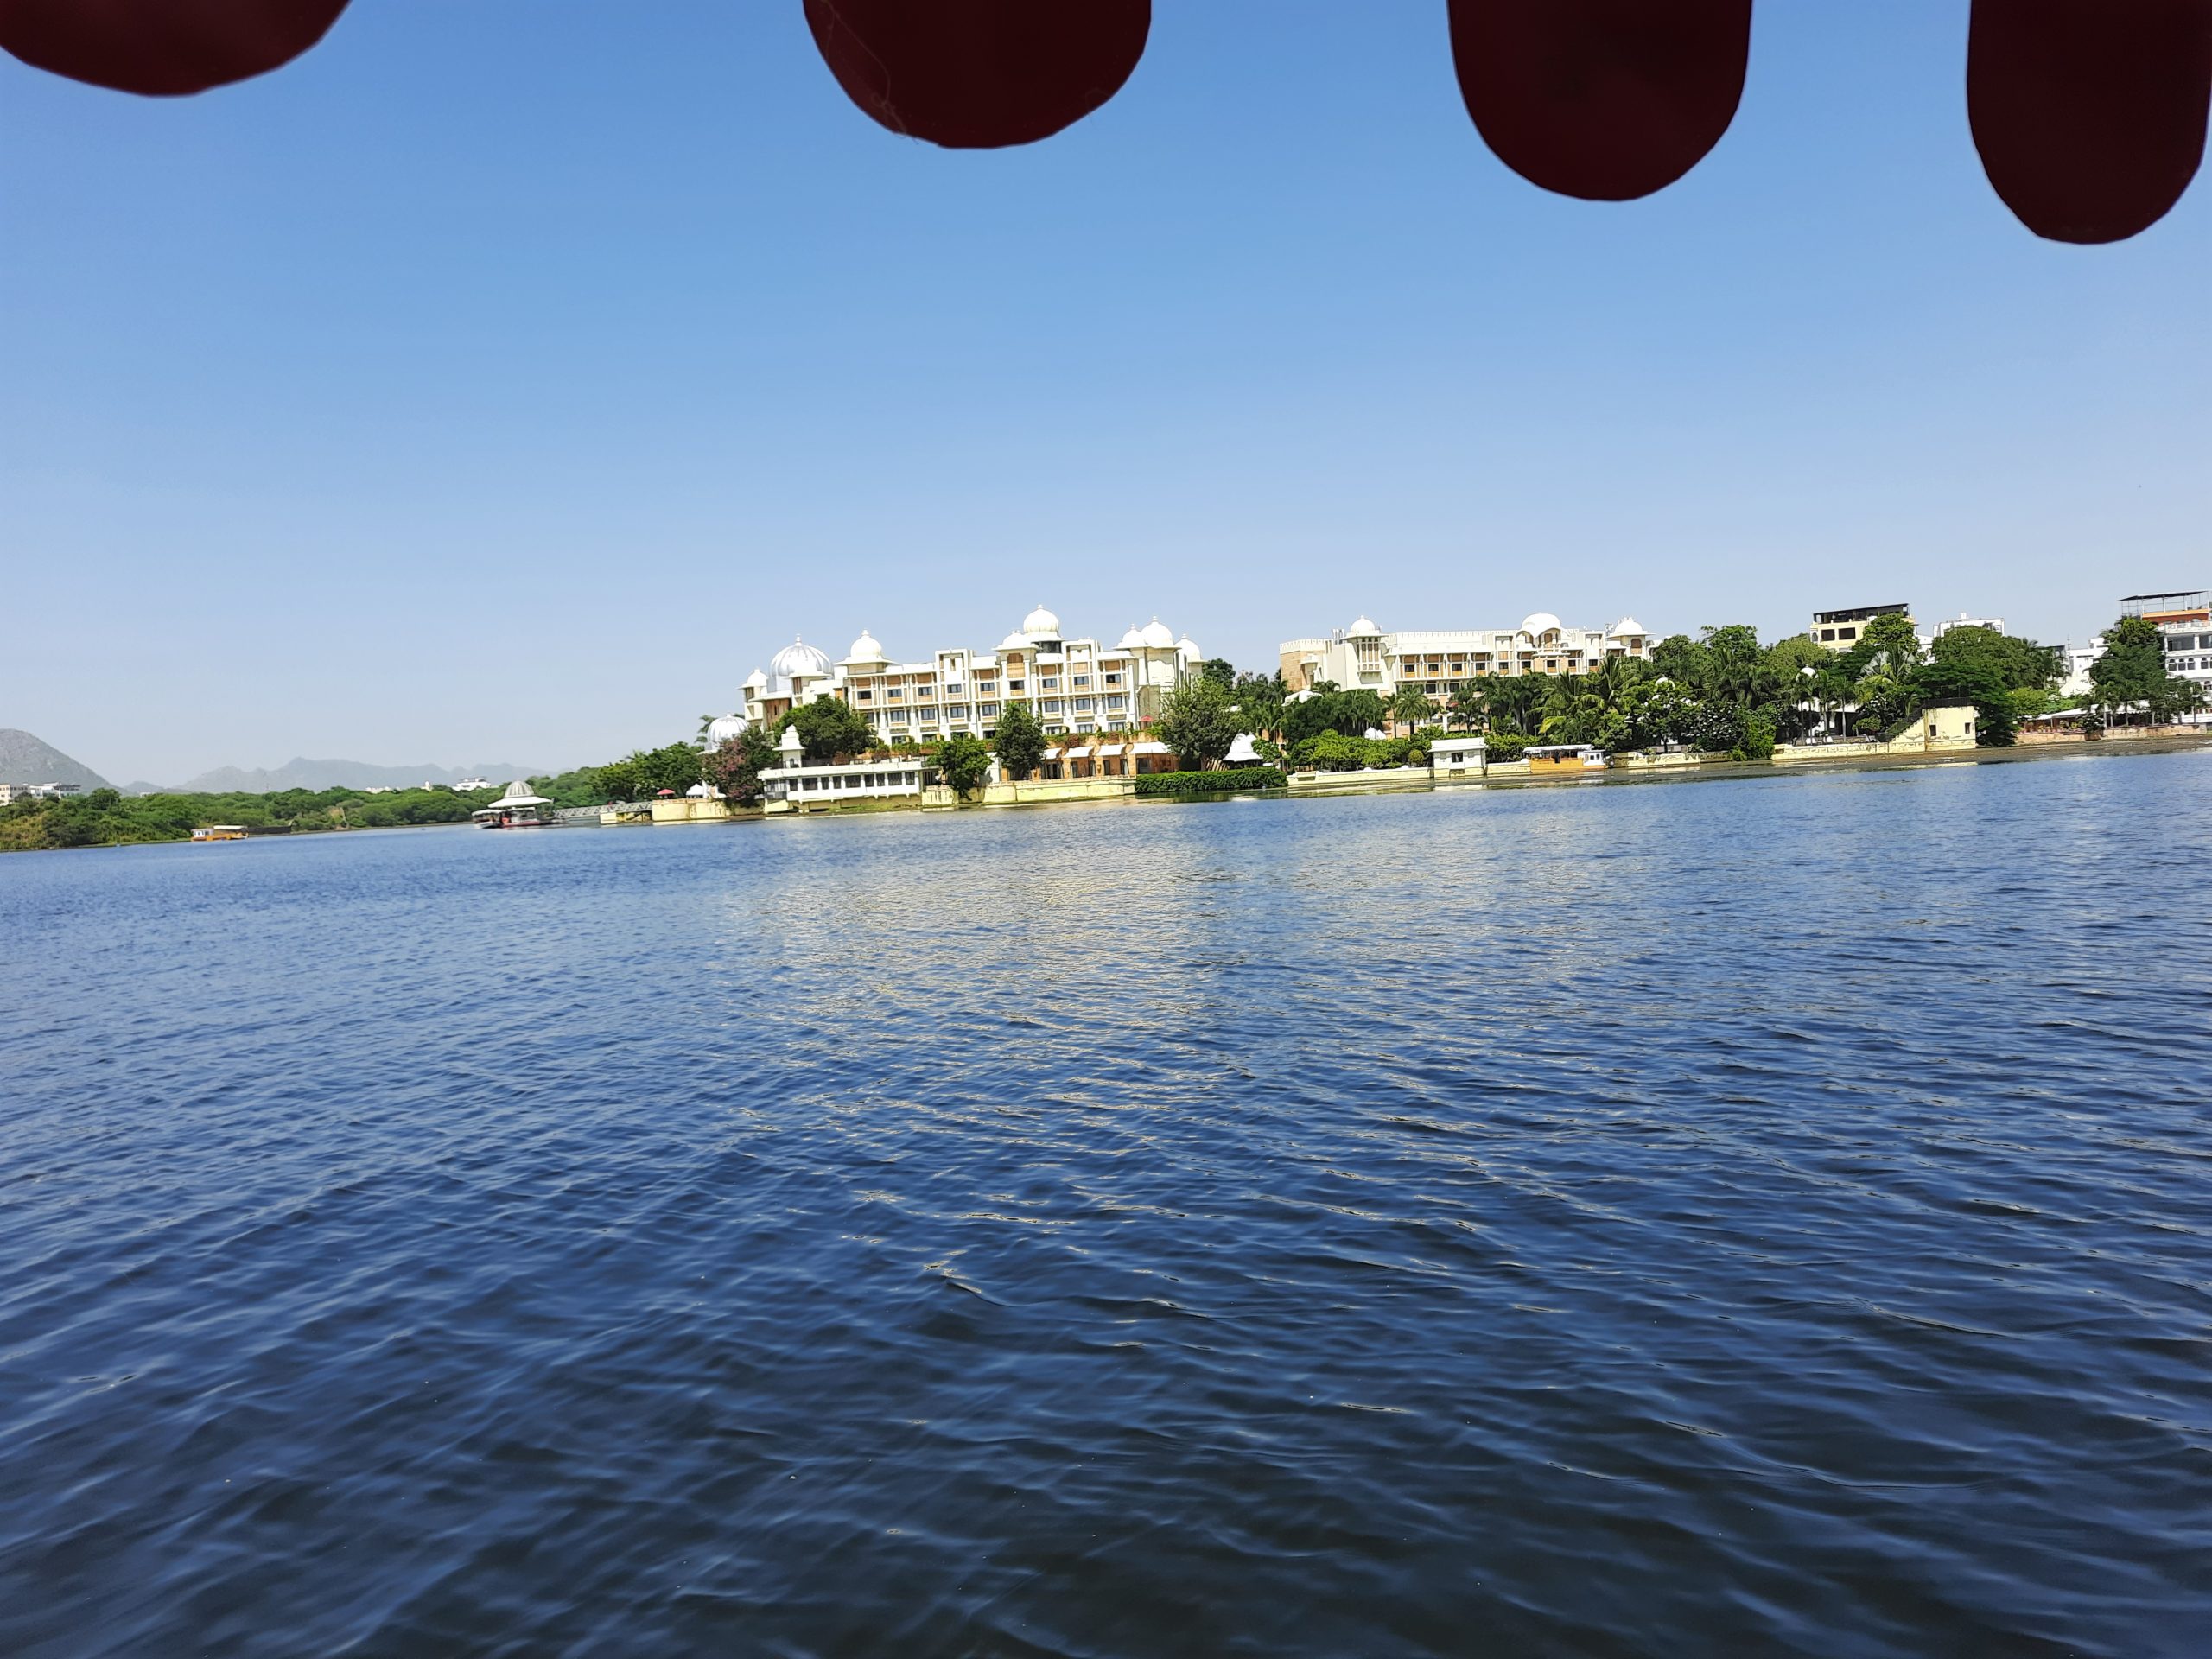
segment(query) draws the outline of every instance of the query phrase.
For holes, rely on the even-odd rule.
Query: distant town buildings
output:
[[[2158,628],[2166,673],[2198,683],[2212,703],[2212,590],[2198,589],[2124,596],[2121,601],[2122,614],[2141,617]],[[2186,724],[2212,723],[2212,707],[2183,716]]]
[[[1809,635],[1815,642],[1837,653],[1847,651],[1857,643],[1866,624],[1878,616],[1897,614],[1912,621],[1909,605],[1902,602],[1866,606],[1815,613]]]
[[[1606,628],[1570,628],[1549,613],[1537,613],[1510,629],[1385,632],[1366,616],[1328,637],[1283,641],[1279,647],[1279,666],[1287,690],[1294,694],[1326,680],[1346,690],[1370,689],[1388,698],[1408,685],[1441,701],[1469,680],[1539,673],[1578,675],[1593,672],[1611,658],[1648,659],[1650,643],[1647,631],[1632,618],[1624,618]]]
[[[1946,619],[1932,624],[1929,632],[1923,638],[1923,644],[1929,645],[1952,629],[1961,627],[1986,628],[1999,634],[2005,633],[2005,624],[2002,618],[1974,618],[1962,611],[1956,618]]]
[[[1163,695],[1198,671],[1201,649],[1186,634],[1179,637],[1158,620],[1128,629],[1116,644],[1065,634],[1058,615],[1039,605],[994,649],[940,648],[925,660],[895,661],[870,632],[864,632],[836,663],[817,647],[796,639],[744,681],[742,715],[722,716],[708,726],[708,741],[724,742],[748,725],[772,726],[798,705],[827,696],[840,699],[862,715],[885,743],[934,741],[957,734],[991,737],[1004,704],[1024,701],[1048,735],[1127,732],[1156,716]]]
[[[0,806],[10,804],[18,800],[38,799],[56,799],[81,793],[82,786],[75,783],[52,782],[42,784],[18,783],[0,783]]]

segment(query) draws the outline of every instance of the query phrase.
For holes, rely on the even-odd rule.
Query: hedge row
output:
[[[1205,793],[1242,792],[1286,788],[1287,782],[1282,771],[1273,767],[1250,767],[1211,771],[1141,774],[1134,777],[1135,793],[1142,798]]]

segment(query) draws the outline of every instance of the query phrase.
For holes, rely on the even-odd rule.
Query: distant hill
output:
[[[505,762],[464,768],[448,768],[429,765],[391,766],[342,760],[296,758],[280,767],[248,769],[229,766],[212,770],[181,784],[158,785],[158,792],[200,793],[270,793],[296,789],[318,791],[333,788],[401,787],[431,783],[454,785],[467,778],[481,777],[495,784],[544,773],[546,769],[521,767]],[[155,785],[133,784],[130,792],[157,792]]]
[[[0,728],[0,782],[20,784],[75,783],[86,791],[109,786],[105,779],[85,766],[24,730]]]

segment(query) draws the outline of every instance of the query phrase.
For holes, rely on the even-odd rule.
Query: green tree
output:
[[[1709,654],[1705,646],[1680,632],[1662,639],[1652,650],[1651,659],[1656,673],[1677,683],[1694,694],[1704,686],[1707,676],[1706,664]]]
[[[1491,679],[1484,683],[1484,700],[1487,729],[1533,735],[1541,729],[1542,712],[1552,696],[1550,676],[1530,674]]]
[[[1986,654],[1956,653],[1948,656],[1938,653],[1915,672],[1911,683],[1916,708],[1939,702],[1971,701],[1976,710],[1976,741],[1979,747],[2011,747],[2016,741],[2017,723],[2012,690],[1996,660]]]
[[[1910,618],[1901,613],[1886,613],[1874,617],[1866,624],[1858,640],[1842,655],[1846,670],[1856,680],[1874,673],[1891,681],[1903,683],[1920,666],[1925,657]]]
[[[703,768],[708,780],[739,805],[758,804],[765,791],[760,774],[775,767],[779,757],[773,734],[760,726],[753,726],[725,742],[707,757]]]
[[[783,724],[798,730],[805,762],[814,765],[827,764],[840,757],[861,754],[874,746],[875,734],[867,720],[841,698],[823,697],[798,704],[787,713]]]
[[[1363,690],[1346,692],[1334,688],[1330,682],[1331,689],[1286,706],[1282,724],[1285,741],[1294,750],[1302,742],[1325,731],[1357,738],[1363,737],[1367,728],[1382,727],[1389,717],[1382,699],[1376,692]]]
[[[1859,735],[1885,736],[1912,715],[1916,705],[1911,683],[1877,672],[1866,676],[1857,683],[1853,693],[1857,706],[1856,727]]]
[[[1821,646],[1808,634],[1801,633],[1784,638],[1766,649],[1767,664],[1778,678],[1787,682],[1807,677],[1802,671],[1808,668],[1817,671],[1833,661],[1835,654]]]
[[[1239,675],[1230,690],[1242,728],[1256,737],[1266,737],[1281,730],[1287,693],[1280,671],[1264,675],[1249,672]]]
[[[1461,683],[1448,696],[1446,704],[1446,729],[1456,724],[1462,729],[1471,730],[1482,715],[1484,707],[1483,693],[1479,683],[1471,680]]]
[[[1951,627],[1935,639],[1928,657],[1931,664],[1966,669],[1993,677],[2008,690],[2025,690],[2046,691],[2056,685],[2063,676],[2063,653],[2058,648],[2045,646],[1979,625]]]
[[[2124,617],[2103,633],[2104,652],[2091,665],[2092,703],[2107,719],[2140,712],[2152,721],[2164,722],[2202,705],[2202,691],[2194,683],[2165,673],[2162,637],[2155,626],[2140,616]]]
[[[1202,770],[1205,765],[1224,758],[1239,732],[1239,724],[1229,689],[1215,678],[1186,679],[1166,694],[1155,725],[1160,740],[1177,755],[1184,770]]]
[[[1027,702],[1014,702],[1005,704],[996,722],[991,746],[999,760],[1003,778],[1008,782],[1027,779],[1040,766],[1047,743],[1043,731]]]
[[[1367,741],[1361,737],[1326,730],[1296,746],[1300,764],[1314,770],[1332,772],[1358,770],[1367,763]]]
[[[1428,696],[1419,686],[1409,683],[1400,687],[1388,702],[1387,709],[1393,722],[1403,726],[1409,731],[1427,724],[1434,718],[1435,709]]]
[[[982,740],[964,734],[950,736],[936,751],[934,760],[939,778],[959,798],[967,798],[988,780],[991,762],[991,750]]]
[[[1238,679],[1237,672],[1231,662],[1224,658],[1203,659],[1198,665],[1198,677],[1217,684],[1224,690],[1233,690]]]

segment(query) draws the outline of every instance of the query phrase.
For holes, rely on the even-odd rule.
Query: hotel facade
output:
[[[830,696],[844,702],[867,719],[882,743],[929,742],[956,734],[990,737],[1007,702],[1026,702],[1047,735],[1074,736],[1130,731],[1155,717],[1165,694],[1198,672],[1201,650],[1185,633],[1179,638],[1158,620],[1128,630],[1116,644],[1065,633],[1058,616],[1040,605],[994,649],[941,648],[925,660],[895,661],[870,632],[863,632],[842,658],[834,662],[818,648],[797,639],[744,681],[742,715],[719,718],[709,727],[709,741],[720,743],[747,726],[772,726],[794,705]]]
[[[1569,628],[1552,613],[1539,613],[1510,629],[1386,632],[1363,615],[1348,628],[1322,638],[1284,641],[1279,647],[1279,665],[1287,690],[1294,695],[1325,679],[1347,690],[1370,689],[1388,698],[1410,685],[1440,702],[1468,681],[1529,674],[1573,675],[1592,673],[1611,659],[1649,660],[1651,643],[1646,630],[1632,618],[1624,618],[1605,629]]]

